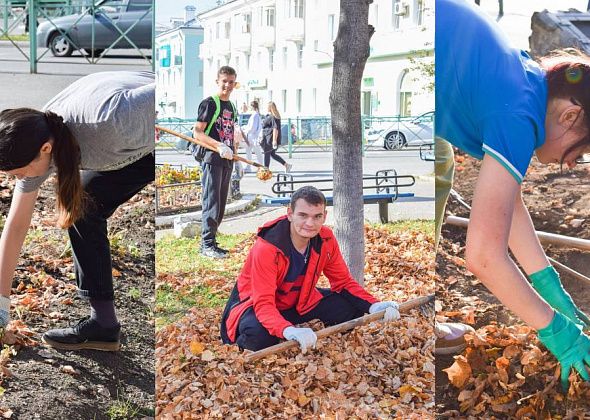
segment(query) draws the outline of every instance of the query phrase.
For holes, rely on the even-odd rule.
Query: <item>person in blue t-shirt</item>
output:
[[[578,309],[569,295],[562,287],[558,274],[549,263],[536,235],[534,227],[521,195],[521,184],[533,155],[543,164],[560,163],[572,168],[583,154],[590,151],[590,119],[586,114],[590,109],[590,58],[580,53],[560,53],[544,59],[538,64],[524,52],[512,47],[499,26],[470,3],[463,0],[437,0],[436,5],[436,132],[437,140],[444,139],[482,162],[474,193],[466,246],[467,268],[478,277],[498,299],[524,321],[537,330],[540,341],[554,354],[561,364],[562,385],[567,388],[569,371],[573,368],[586,380],[590,380],[586,365],[590,366],[590,338],[582,330],[590,326],[589,318]],[[532,283],[528,282],[508,253],[508,247]],[[445,149],[443,140],[436,145],[439,157]],[[437,182],[443,178],[442,173],[437,171]],[[442,212],[438,211],[436,216],[442,220]]]

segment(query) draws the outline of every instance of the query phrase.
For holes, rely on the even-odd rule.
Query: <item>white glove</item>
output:
[[[10,302],[11,304],[10,298],[6,297],[7,296],[0,295],[0,328],[4,328],[7,326],[10,321],[10,316],[9,312],[10,308]]]
[[[400,318],[400,314],[398,310],[399,306],[396,302],[392,301],[384,301],[380,302],[377,302],[371,305],[369,309],[369,313],[371,314],[385,310],[385,313],[383,318],[384,322],[390,322],[396,320]]]
[[[226,145],[222,143],[219,144],[217,148],[218,152],[222,158],[230,160],[234,159],[233,158],[233,153],[231,149]]]
[[[283,332],[284,337],[289,340],[296,340],[299,344],[304,353],[308,348],[315,348],[317,340],[317,336],[313,330],[309,328],[299,328],[291,326],[285,328]]]

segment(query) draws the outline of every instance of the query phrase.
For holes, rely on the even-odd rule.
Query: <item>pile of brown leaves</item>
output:
[[[584,417],[590,410],[590,384],[581,381],[578,375],[570,372],[571,385],[566,396],[562,393],[559,379],[560,375],[560,367],[556,360],[537,340],[535,331],[530,327],[519,325],[506,327],[493,324],[477,330],[475,334],[468,336],[468,347],[462,355],[456,356],[453,365],[444,370],[447,374],[450,382],[460,391],[457,397],[459,404],[459,412],[451,410],[441,415],[452,416],[464,414],[475,416],[488,415],[492,412],[501,417],[532,418],[550,418],[558,406],[561,410],[565,405],[568,418]],[[530,393],[531,387],[539,391]]]
[[[238,347],[222,345],[219,338],[219,324],[222,308],[194,308],[181,320],[160,330],[157,335],[156,365],[157,417],[162,419],[183,418],[285,418],[289,417],[346,419],[351,418],[431,418],[434,408],[434,369],[433,358],[434,340],[431,321],[414,310],[399,321],[386,325],[375,323],[358,328],[348,333],[335,335],[319,341],[317,349],[305,354],[295,350],[271,356],[256,362],[246,363]],[[393,299],[401,302],[434,292],[432,238],[416,233],[393,234],[383,229],[366,228],[367,243],[365,279],[367,289],[380,299]],[[246,246],[239,245],[244,258],[252,242],[251,238]],[[226,295],[233,286],[233,279],[226,279]],[[310,326],[316,330],[322,325],[315,322]]]

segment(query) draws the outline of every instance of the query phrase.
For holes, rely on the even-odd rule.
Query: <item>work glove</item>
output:
[[[546,327],[537,331],[539,339],[557,359],[561,365],[561,384],[564,391],[568,391],[569,385],[568,376],[573,367],[585,381],[590,381],[590,376],[587,371],[585,365],[590,366],[590,337],[583,333],[580,327],[573,322],[567,317],[556,311],[551,323]]]
[[[10,298],[2,295],[0,295],[0,328],[5,328],[8,324],[10,321],[10,317],[9,313],[10,307]]]
[[[284,337],[289,340],[296,340],[299,344],[303,353],[309,348],[315,348],[317,340],[317,336],[313,330],[309,328],[301,328],[290,326],[285,328],[283,332]]]
[[[559,275],[551,265],[528,276],[531,280],[533,288],[546,300],[549,305],[570,319],[570,320],[584,329],[590,327],[590,320],[586,314],[579,310],[568,293],[563,289]]]
[[[385,312],[383,320],[386,322],[390,322],[395,320],[400,319],[399,306],[396,302],[392,301],[384,301],[378,302],[372,304],[369,309],[369,313],[371,314],[385,310]]]
[[[233,158],[233,153],[231,149],[226,145],[222,143],[221,143],[217,146],[217,150],[221,157],[225,159],[232,160]]]

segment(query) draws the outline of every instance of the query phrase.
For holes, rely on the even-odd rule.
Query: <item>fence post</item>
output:
[[[4,0],[3,7],[3,31],[7,36],[8,34],[8,21],[9,7],[8,0]]]
[[[29,33],[30,43],[29,41],[30,49],[29,57],[30,65],[30,73],[37,74],[37,38],[36,34],[37,28],[37,0],[29,0]]]
[[[287,124],[288,130],[287,129],[288,145],[288,154],[290,159],[292,158],[292,154],[293,150],[292,145],[292,141],[291,128],[290,130],[291,124],[291,118],[288,118]]]
[[[361,116],[361,146],[362,156],[364,157],[366,152],[365,149],[365,116]]]

